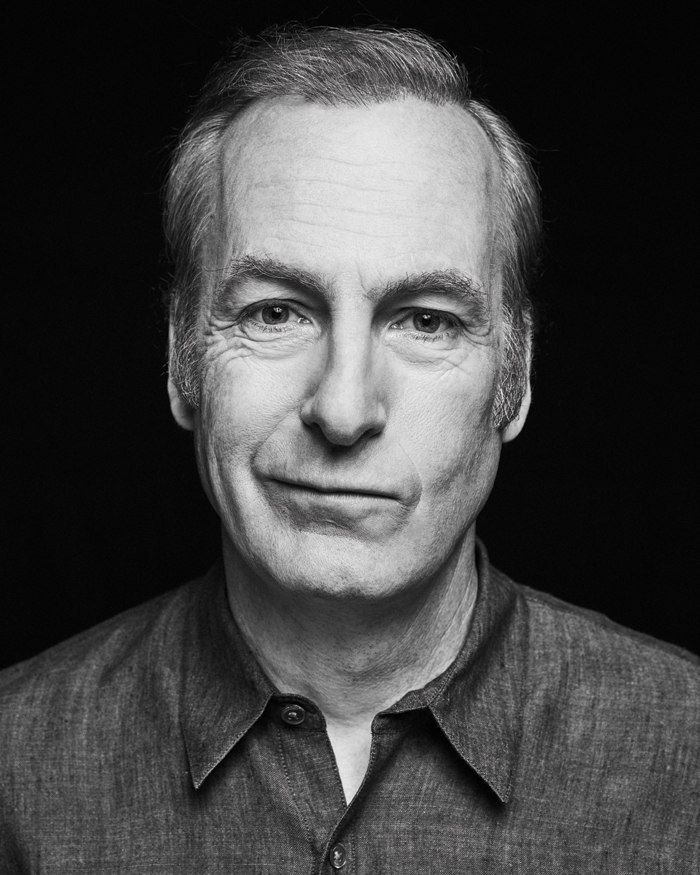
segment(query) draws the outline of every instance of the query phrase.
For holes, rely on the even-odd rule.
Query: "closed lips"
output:
[[[320,493],[331,494],[346,494],[354,496],[363,496],[373,498],[396,499],[397,495],[388,491],[379,490],[358,485],[350,484],[330,484],[326,483],[322,484],[299,481],[278,480],[274,481],[290,487],[307,490]]]

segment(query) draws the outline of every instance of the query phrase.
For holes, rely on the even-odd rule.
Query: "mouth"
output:
[[[412,509],[397,492],[380,484],[367,483],[367,476],[353,481],[348,479],[326,478],[303,479],[282,477],[266,478],[265,486],[272,506],[283,518],[301,531],[311,531],[325,535],[349,534],[355,537],[366,537],[373,538],[389,536],[404,524]]]
[[[391,492],[356,484],[315,483],[304,481],[292,481],[273,478],[272,482],[292,490],[317,496],[321,498],[325,496],[338,499],[353,499],[398,500],[397,494]]]

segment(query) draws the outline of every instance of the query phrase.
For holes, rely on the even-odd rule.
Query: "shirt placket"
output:
[[[322,714],[314,703],[304,697],[275,697],[269,705],[274,724],[278,750],[290,799],[298,814],[300,825],[317,860],[325,857],[330,867],[327,845],[336,825],[344,815],[346,807],[342,786]],[[333,858],[335,864],[332,870],[339,868],[347,869],[347,846],[337,848]]]
[[[363,801],[373,781],[406,730],[401,715],[374,718],[370,761],[363,783],[349,806],[346,804],[341,781],[323,717],[314,703],[302,697],[275,697],[270,705],[276,729],[279,751],[290,797],[298,812],[301,825],[318,863],[316,873],[332,873],[341,871],[346,875],[362,870],[362,848],[358,846],[355,825],[357,817],[361,817]]]

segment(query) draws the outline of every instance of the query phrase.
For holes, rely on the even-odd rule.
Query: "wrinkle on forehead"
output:
[[[255,167],[255,186],[278,186],[286,182],[287,167],[279,161],[280,152],[288,154],[295,161],[302,160],[307,171],[329,161],[343,169],[345,178],[336,177],[332,183],[339,187],[360,187],[365,193],[381,195],[393,190],[386,177],[395,182],[417,182],[415,175],[402,178],[402,164],[391,152],[391,138],[387,136],[388,120],[393,131],[396,146],[409,151],[411,161],[424,169],[433,184],[440,184],[440,176],[433,173],[437,165],[445,168],[442,178],[468,184],[490,202],[499,173],[495,152],[484,131],[467,111],[456,105],[437,105],[413,97],[360,107],[346,105],[332,106],[315,104],[297,96],[257,100],[233,121],[221,144],[219,166],[220,193],[236,190],[242,195],[253,182],[244,171]],[[320,169],[319,177],[307,176],[308,183],[317,182],[324,174]]]
[[[377,246],[387,244],[380,259],[388,265],[395,261],[398,269],[424,270],[454,266],[449,263],[463,239],[469,239],[472,253],[479,249],[482,262],[491,262],[495,222],[495,187],[500,173],[494,149],[478,123],[461,106],[437,105],[413,98],[361,107],[316,105],[298,97],[258,100],[234,120],[222,142],[219,161],[218,241],[217,270],[223,270],[231,257],[246,250],[251,229],[258,242],[262,234],[277,254],[332,251],[371,283],[377,260]],[[488,284],[492,272],[490,264],[483,269],[481,279]]]

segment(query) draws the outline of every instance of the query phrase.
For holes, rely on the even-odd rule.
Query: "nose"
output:
[[[371,337],[362,338],[343,336],[330,338],[318,371],[312,383],[310,393],[302,405],[301,419],[308,426],[318,428],[330,443],[340,446],[352,446],[362,439],[381,433],[386,425],[385,385],[383,376],[372,347]]]

